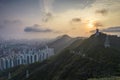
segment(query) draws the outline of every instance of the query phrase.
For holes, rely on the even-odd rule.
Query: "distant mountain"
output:
[[[106,48],[104,47],[105,37],[106,39],[106,34],[102,33],[100,33],[100,35],[96,37],[95,38],[95,34],[94,34],[88,38],[82,41],[80,40],[76,40],[61,52],[60,53],[41,63],[37,63],[26,66],[21,66],[14,68],[10,69],[0,73],[0,78],[1,76],[2,80],[7,80],[4,78],[6,78],[8,73],[11,72],[12,75],[10,80],[87,80],[90,78],[98,78],[105,77],[120,76],[120,46],[118,40],[119,42],[120,38],[116,36],[113,36],[109,35],[110,43],[110,47]],[[25,75],[26,70],[29,70],[29,75],[31,75],[27,78],[25,77],[26,73]]]
[[[63,35],[58,37],[55,39],[55,40],[49,43],[48,42],[48,46],[54,48],[55,49],[55,53],[59,53],[64,49],[70,45],[72,43],[77,40],[82,40],[84,38],[78,38],[80,37],[74,38],[73,38],[67,35]]]

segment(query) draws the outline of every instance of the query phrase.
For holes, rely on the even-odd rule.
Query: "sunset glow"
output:
[[[119,11],[120,5],[120,0],[75,0],[10,0],[12,1],[7,0],[4,0],[0,1],[0,8],[1,12],[0,16],[1,18],[0,23],[1,27],[0,32],[0,37],[3,37],[8,39],[11,38],[18,38],[23,39],[28,38],[26,39],[37,38],[47,38],[48,34],[50,39],[51,38],[61,35],[67,34],[71,36],[88,36],[92,34],[90,31],[90,30],[96,28],[94,27],[99,27],[99,29],[109,29],[107,28],[112,27],[119,26],[120,24],[119,20],[120,18],[120,9]],[[114,34],[120,35],[118,32],[114,32]],[[40,26],[35,26],[36,24]],[[86,35],[86,31],[87,31],[87,35]],[[93,23],[97,22],[96,23],[96,24]],[[85,28],[87,27],[88,29]]]
[[[94,24],[93,21],[90,21],[88,24],[88,28],[94,28]]]

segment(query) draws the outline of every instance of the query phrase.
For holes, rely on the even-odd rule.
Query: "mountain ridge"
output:
[[[37,63],[26,66],[21,70],[18,68],[17,70],[24,71],[22,72],[14,73],[14,72],[11,74],[15,74],[17,75],[11,77],[13,78],[9,80],[15,79],[20,80],[86,80],[90,78],[96,78],[107,77],[116,76],[120,76],[120,52],[117,46],[115,45],[117,44],[116,40],[119,41],[119,39],[118,37],[112,38],[114,36],[109,35],[109,37],[112,42],[111,41],[111,46],[107,48],[104,47],[104,43],[106,34],[100,33],[101,34],[97,37],[95,37],[95,34],[84,40],[82,42],[79,40],[74,41],[71,45],[66,48],[61,52],[52,57],[47,60],[46,60],[41,63]],[[29,70],[30,71],[30,75],[29,78],[25,78],[25,70]],[[112,41],[115,41],[114,45],[113,45]],[[7,72],[12,72],[8,70]]]
[[[84,39],[79,37],[73,38],[67,35],[63,35],[58,37],[52,42],[48,43],[48,46],[55,49],[55,53],[60,53],[63,49],[67,47],[75,41],[78,40],[82,40]]]

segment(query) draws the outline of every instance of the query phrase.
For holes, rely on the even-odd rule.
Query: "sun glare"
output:
[[[94,28],[94,24],[93,21],[89,21],[88,26],[88,28]]]

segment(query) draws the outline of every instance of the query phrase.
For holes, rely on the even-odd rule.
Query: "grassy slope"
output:
[[[82,42],[78,40],[72,44],[62,52],[59,54],[41,63],[36,63],[25,67],[21,69],[21,67],[19,67],[18,71],[13,72],[12,74],[16,74],[11,77],[14,77],[10,80],[16,79],[15,80],[87,80],[88,78],[92,78],[96,77],[97,78],[102,77],[119,76],[120,74],[120,65],[119,67],[120,61],[120,51],[113,47],[109,48],[104,48],[103,44],[104,42],[105,35],[101,34],[102,35],[96,38],[92,36],[84,41]],[[26,78],[25,77],[25,70],[29,70],[30,72],[30,76],[28,79]],[[81,56],[81,53],[86,55],[85,57]],[[73,52],[73,49],[75,53],[71,52],[71,49]],[[82,52],[78,54],[79,51],[81,51]],[[7,72],[9,72],[8,70]]]
[[[120,80],[120,77],[112,77],[108,78],[99,78],[87,79],[90,80]]]

